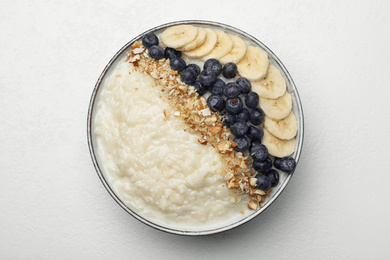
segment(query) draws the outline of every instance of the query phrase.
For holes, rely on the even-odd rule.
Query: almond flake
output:
[[[207,117],[205,116],[210,116],[211,114],[211,110],[209,108],[205,108],[205,109],[200,110],[201,115]]]
[[[256,210],[258,207],[257,203],[254,201],[250,201],[248,204],[248,208],[252,210]]]
[[[231,147],[236,147],[238,144],[232,141],[230,141]]]
[[[213,136],[220,132],[222,128],[219,126],[210,126],[212,127],[208,127],[208,130],[212,136]]]

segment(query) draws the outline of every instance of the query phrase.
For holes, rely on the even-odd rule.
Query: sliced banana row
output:
[[[178,25],[166,29],[161,35],[160,39],[167,47],[171,47],[181,51],[187,56],[191,58],[199,58],[204,61],[211,58],[217,59],[223,64],[230,62],[234,62],[237,66],[239,75],[246,78],[251,81],[252,87],[252,91],[256,92],[260,97],[260,106],[263,110],[265,114],[264,125],[264,135],[261,142],[268,148],[269,154],[278,157],[282,157],[290,155],[295,151],[295,138],[297,131],[297,121],[292,111],[292,103],[291,96],[286,90],[286,82],[279,70],[275,67],[269,64],[268,55],[260,48],[246,45],[244,41],[239,36],[227,34],[220,30],[215,30],[189,25]]]
[[[264,51],[257,47],[247,46],[243,39],[236,35],[227,34],[220,30],[204,29],[200,27],[189,25],[178,25],[166,29],[161,35],[160,39],[167,47],[171,47],[183,51],[185,55],[191,58],[200,58],[204,61],[211,58],[217,59],[223,64],[230,62],[237,64],[238,72],[241,76],[253,81],[263,79],[267,73],[269,65],[268,56]]]
[[[264,131],[265,133],[262,139],[262,143],[268,148],[269,154],[278,157],[282,157],[290,155],[295,151],[295,137],[297,133],[297,121],[292,109],[292,99],[290,94],[286,90],[286,83],[280,71],[274,66],[270,65],[266,75],[263,79],[251,82],[253,91],[257,93],[260,97],[260,106],[263,110],[265,114],[264,125]]]

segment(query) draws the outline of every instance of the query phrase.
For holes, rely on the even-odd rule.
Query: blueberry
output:
[[[253,159],[261,162],[266,160],[268,156],[268,151],[267,147],[262,144],[261,145],[257,147],[255,152],[252,155]],[[272,166],[272,161],[271,163],[271,168]]]
[[[195,83],[197,76],[196,71],[190,68],[185,68],[181,73],[181,80],[185,83],[190,85]]]
[[[223,97],[218,95],[212,94],[207,99],[207,103],[209,107],[213,112],[222,111],[225,107],[225,101]]]
[[[287,173],[291,173],[295,170],[296,166],[296,162],[295,159],[290,156],[285,156],[287,157],[280,158],[276,158],[274,162],[274,166],[278,169],[282,170],[282,171]]]
[[[157,60],[160,59],[164,58],[164,50],[160,47],[156,45],[154,45],[149,48],[149,53],[150,57]]]
[[[200,95],[202,95],[207,91],[207,87],[203,86],[199,81],[195,81],[195,83],[191,85],[195,88],[196,92]]]
[[[142,40],[142,44],[147,48],[150,48],[152,46],[157,45],[159,44],[159,40],[157,36],[156,35],[152,33],[149,33],[145,35]]]
[[[234,150],[238,152],[243,152],[248,149],[249,144],[247,139],[244,137],[236,137],[232,140],[238,145],[232,148],[234,149]]]
[[[182,52],[175,49],[168,47],[166,48],[165,49],[164,54],[166,59],[179,58],[181,58],[182,53],[180,53]]]
[[[222,80],[218,78],[217,78],[216,82],[210,87],[210,91],[214,94],[219,95],[223,95],[224,90],[225,86],[225,82]]]
[[[245,99],[245,103],[247,107],[252,108],[256,108],[259,103],[259,96],[258,94],[254,92],[250,92],[250,93],[246,95]]]
[[[279,172],[274,169],[271,169],[266,172],[266,176],[270,179],[271,185],[271,187],[274,187],[278,185],[279,181]]]
[[[221,64],[217,59],[211,58],[212,59],[208,59],[204,64],[203,70],[213,71],[216,75],[217,76],[221,73],[222,69],[222,65]]]
[[[205,86],[209,87],[213,85],[216,82],[217,78],[215,73],[211,71],[205,70],[204,70],[200,73],[199,77],[199,81]]]
[[[231,83],[226,84],[224,91],[225,96],[228,98],[235,98],[239,96],[240,92],[240,90],[238,85],[232,82],[229,82]]]
[[[278,169],[280,169],[281,159],[282,158],[275,158],[274,163],[274,167]]]
[[[231,114],[236,115],[242,111],[243,107],[243,103],[241,99],[239,98],[235,98],[231,99],[228,99],[226,102],[226,111],[230,113]]]
[[[249,120],[253,125],[257,125],[261,124],[264,118],[264,113],[262,109],[257,107],[255,108],[254,108],[250,111],[250,115]]]
[[[173,70],[180,71],[184,70],[186,67],[186,63],[183,59],[179,58],[174,58],[170,59],[170,66]]]
[[[236,120],[235,116],[229,113],[227,113],[225,114],[225,118],[224,122],[226,126],[227,125],[229,127],[236,122]]]
[[[187,65],[186,69],[191,69],[195,71],[197,76],[200,74],[200,67],[198,65],[194,64],[191,64]]]
[[[236,122],[231,125],[230,129],[232,134],[236,137],[241,137],[245,135],[248,130],[248,126],[246,122],[242,120],[237,120]]]
[[[271,183],[270,179],[266,176],[262,174],[257,174],[256,177],[257,178],[256,187],[257,188],[263,191],[267,191],[271,187]]]
[[[242,94],[247,94],[249,93],[251,89],[251,85],[250,81],[245,78],[239,78],[236,80],[236,84],[238,84],[240,88]]]
[[[250,149],[250,153],[253,154],[259,149],[262,144],[260,144],[262,143],[256,140],[251,140],[251,143],[249,149]]]
[[[256,139],[259,140],[263,137],[264,133],[264,130],[260,127],[250,126],[248,131],[247,136],[252,139]]]
[[[244,107],[240,113],[236,115],[236,118],[239,119],[243,120],[247,122],[249,119],[249,111],[245,108]]]
[[[254,160],[253,163],[253,168],[257,171],[261,172],[265,172],[272,168],[272,161],[268,156],[264,161]]]
[[[237,67],[235,63],[231,62],[230,62],[226,64],[225,64],[222,70],[222,74],[225,78],[230,79],[235,77],[237,73]]]

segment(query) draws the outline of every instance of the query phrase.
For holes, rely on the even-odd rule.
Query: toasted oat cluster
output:
[[[164,117],[168,118],[172,116],[179,117],[185,122],[185,131],[199,134],[198,142],[202,145],[210,144],[218,151],[225,162],[226,167],[220,171],[224,176],[228,188],[232,191],[233,195],[231,201],[234,202],[237,200],[234,194],[247,194],[250,198],[248,208],[254,210],[258,209],[270,191],[266,192],[255,188],[256,180],[252,166],[252,162],[251,158],[233,149],[237,144],[232,141],[230,130],[223,123],[223,118],[217,113],[212,111],[208,106],[205,98],[197,94],[194,88],[183,83],[180,79],[179,73],[171,68],[167,59],[154,60],[150,57],[146,48],[139,42],[135,42],[132,46],[132,50],[128,54],[126,61],[133,64],[134,70],[148,74],[155,80],[157,86],[161,88],[162,95],[160,96],[171,106],[164,110]]]

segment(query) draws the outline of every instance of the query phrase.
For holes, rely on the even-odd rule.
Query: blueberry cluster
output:
[[[253,160],[253,168],[260,173],[256,175],[257,180],[256,187],[264,191],[276,186],[279,182],[279,172],[272,168],[273,164],[269,156],[267,147],[260,143],[264,133],[263,129],[259,126],[263,121],[264,117],[264,113],[262,109],[258,107],[259,101],[259,97],[257,93],[251,91],[251,84],[248,79],[241,77],[234,82],[225,83],[222,79],[218,78],[221,73],[225,78],[231,79],[237,76],[237,68],[236,64],[229,62],[223,66],[217,59],[208,59],[204,64],[202,72],[198,65],[194,64],[187,65],[185,61],[181,58],[181,52],[172,48],[168,47],[164,50],[158,46],[159,41],[157,36],[151,33],[147,33],[143,38],[142,42],[144,46],[148,48],[150,57],[157,59],[165,58],[170,60],[170,66],[172,69],[180,72],[181,80],[185,83],[193,86],[199,95],[204,95],[208,90],[211,94],[207,99],[207,103],[210,109],[214,112],[218,112],[225,117],[224,122],[234,136],[233,142],[237,144],[233,149],[238,152],[245,152],[248,148]],[[289,174],[294,171],[296,164],[295,159],[291,157],[275,158],[274,163],[274,167]]]

